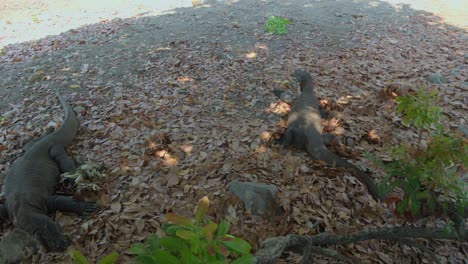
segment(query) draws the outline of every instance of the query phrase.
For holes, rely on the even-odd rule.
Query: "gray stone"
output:
[[[72,109],[77,113],[80,113],[85,110],[85,107],[81,106],[77,106]]]
[[[463,64],[459,65],[453,68],[450,72],[450,74],[456,76],[460,75],[461,71],[462,73],[464,69],[465,68]]]
[[[264,217],[271,217],[276,215],[281,211],[275,200],[275,196],[277,191],[277,187],[273,185],[269,185],[265,184],[248,182],[241,182],[237,180],[233,180],[229,185],[229,190],[235,194],[243,203],[246,210],[251,212],[252,214]]]
[[[41,70],[39,70],[30,75],[29,79],[28,79],[30,83],[35,82],[41,80],[44,78],[45,78],[45,72]]]
[[[282,100],[287,103],[291,103],[290,104],[294,101],[294,97],[289,93],[285,92],[286,93],[282,93],[281,96],[281,100]]]
[[[182,88],[178,88],[176,89],[175,90],[175,91],[177,94],[184,95],[188,94],[188,91],[186,89]]]
[[[460,126],[458,128],[462,133],[463,131],[464,136],[467,137],[468,137],[468,126],[464,125]]]
[[[19,229],[15,229],[5,236],[0,243],[0,263],[5,264],[12,264],[23,263],[24,260],[28,258],[36,252],[38,248],[38,244],[36,240],[32,236],[25,232]]]
[[[447,80],[439,73],[436,73],[429,75],[427,78],[429,82],[437,84],[447,83]]]

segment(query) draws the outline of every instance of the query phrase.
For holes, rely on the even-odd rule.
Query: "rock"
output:
[[[438,84],[447,83],[447,80],[439,73],[434,73],[427,77],[427,80],[432,83]]]
[[[265,184],[248,182],[241,182],[237,180],[233,180],[229,185],[229,190],[232,192],[243,202],[245,209],[255,215],[261,216],[266,218],[271,217],[276,215],[281,211],[275,200],[275,196],[277,191],[277,187],[273,185],[269,185]]]
[[[464,63],[467,64],[468,64],[468,53],[465,53],[464,56]]]
[[[450,71],[450,74],[456,76],[460,75],[461,71],[462,73],[465,67],[463,66],[465,65],[459,65],[455,67]]]
[[[80,70],[79,67],[75,65],[76,66],[70,66],[68,71],[72,73],[76,73],[80,72],[81,68]]]
[[[77,113],[80,113],[85,110],[86,110],[85,107],[81,106],[77,106],[72,109]]]
[[[293,96],[289,93],[285,92],[286,93],[282,93],[280,98],[282,98],[280,99],[284,101],[284,102],[292,104],[294,100]]]
[[[462,132],[463,132],[464,137],[467,137],[468,139],[468,126],[464,125],[460,126],[457,128]]]
[[[294,100],[293,95],[292,97],[291,93],[284,91],[280,89],[274,89],[272,92],[278,97],[285,102],[291,104]]]
[[[188,94],[187,90],[183,88],[179,88],[175,89],[175,92],[180,95],[184,95]]]
[[[38,244],[36,240],[32,236],[25,232],[19,229],[15,229],[5,236],[0,243],[0,263],[5,264],[12,264],[23,263],[24,260],[28,258],[36,252],[38,248]]]
[[[81,67],[81,74],[87,73],[89,70],[89,64],[83,64]]]
[[[41,80],[45,78],[45,72],[41,70],[37,70],[39,71],[36,71],[32,74],[30,76],[28,80],[32,83],[33,82],[35,82]]]

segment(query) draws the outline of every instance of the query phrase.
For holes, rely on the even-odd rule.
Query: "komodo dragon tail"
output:
[[[63,122],[60,127],[46,137],[52,140],[55,144],[68,145],[70,144],[76,135],[79,127],[79,122],[76,115],[71,106],[67,103],[66,99],[58,93],[57,94],[60,102],[65,112],[65,117]]]
[[[375,200],[381,200],[377,185],[374,180],[361,170],[349,162],[336,155],[323,145],[319,147],[315,146],[310,146],[310,143],[306,147],[307,151],[314,159],[319,160],[323,160],[328,164],[334,167],[342,167],[351,169],[353,176],[359,179],[362,183],[366,185],[368,192],[372,195]]]

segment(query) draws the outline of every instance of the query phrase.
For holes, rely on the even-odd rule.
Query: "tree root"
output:
[[[318,246],[337,245],[343,245],[373,239],[377,239],[408,242],[412,238],[440,239],[455,240],[466,242],[468,241],[468,230],[463,230],[463,232],[448,232],[442,228],[416,227],[389,227],[387,228],[376,228],[345,235],[339,235],[324,233],[312,236],[308,236],[291,234],[283,237],[276,237],[270,238],[261,243],[261,247],[256,254],[256,263],[259,264],[275,263],[285,250],[289,250],[303,255],[309,258],[311,253],[315,253],[339,259],[343,258],[346,263],[352,260],[340,254],[333,255],[332,250],[328,250],[318,249]]]
[[[312,263],[312,261],[311,257],[313,253],[316,254],[322,255],[328,257],[338,260],[344,263],[346,263],[353,264],[357,262],[350,258],[345,256],[334,250],[330,249],[321,248],[321,247],[308,246],[304,254],[302,259],[301,264],[308,264]]]

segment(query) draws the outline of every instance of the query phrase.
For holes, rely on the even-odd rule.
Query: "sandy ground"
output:
[[[174,0],[168,1],[156,0],[104,0],[100,1],[84,0],[46,0],[42,1],[36,0],[4,0],[0,5],[0,47],[14,43],[39,39],[49,35],[56,35],[71,29],[85,25],[115,18],[126,18],[138,15],[157,15],[172,9],[182,7],[189,7],[203,0]],[[431,12],[441,17],[446,23],[464,28],[468,27],[468,1],[460,0],[387,0],[381,2],[386,2],[398,8],[404,5],[409,5],[413,9]],[[379,1],[373,1],[374,5],[379,5]]]
[[[446,23],[461,27],[468,27],[468,1],[462,0],[386,0],[385,2],[395,5],[407,4],[411,6],[411,8],[431,12],[443,18]]]
[[[138,15],[138,14],[155,15],[167,10],[179,7],[189,7],[193,5],[191,0],[160,1],[142,0],[105,0],[101,1],[83,0],[67,0],[63,1],[59,0],[32,1],[28,0],[5,0],[0,5],[0,26],[1,30],[0,37],[0,47],[9,44],[38,39],[50,35],[56,35],[71,29],[75,28],[88,24],[97,23],[104,20],[118,18],[126,18]]]

